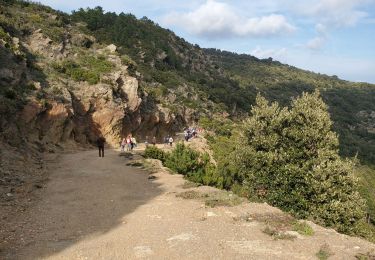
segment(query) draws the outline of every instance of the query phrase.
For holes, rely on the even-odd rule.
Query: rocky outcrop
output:
[[[198,116],[195,110],[183,107],[170,108],[158,103],[145,92],[139,89],[139,79],[129,75],[128,68],[122,61],[115,45],[97,46],[93,37],[76,31],[73,27],[68,27],[62,41],[55,42],[45,35],[41,29],[35,30],[25,39],[17,39],[13,40],[17,50],[21,49],[34,55],[38,55],[38,78],[32,77],[35,73],[30,70],[26,60],[15,61],[15,53],[8,53],[9,66],[0,70],[0,83],[15,85],[31,85],[32,89],[21,108],[14,108],[12,117],[4,118],[0,120],[3,127],[2,139],[17,147],[22,142],[33,143],[38,150],[54,150],[56,146],[63,145],[72,141],[82,144],[94,144],[98,136],[104,135],[110,145],[117,146],[121,138],[131,133],[140,140],[153,136],[159,138],[180,131],[185,125],[197,120]],[[44,75],[44,71],[51,71],[51,62],[79,59],[82,51],[92,55],[100,55],[114,65],[112,71],[101,75],[99,83],[91,85],[84,81],[78,82],[68,78],[51,77]],[[173,104],[180,93],[175,92],[168,95],[168,103]],[[184,98],[195,98],[186,95],[186,90],[176,89],[184,94]],[[0,113],[6,114],[6,109]]]

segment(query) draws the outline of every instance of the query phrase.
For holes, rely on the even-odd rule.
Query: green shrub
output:
[[[163,162],[165,162],[165,161],[167,157],[167,153],[160,149],[155,146],[147,146],[144,152],[144,157],[146,158],[157,159]]]
[[[252,109],[252,116],[245,122],[242,138],[239,143],[236,156],[240,169],[244,185],[248,187],[253,196],[264,199],[273,205],[288,211],[301,218],[309,217],[328,226],[334,227],[342,232],[351,233],[355,231],[355,226],[364,216],[364,202],[357,190],[357,182],[353,174],[353,163],[348,160],[342,160],[338,154],[338,140],[336,134],[331,131],[332,122],[327,111],[327,107],[317,93],[311,94],[304,93],[301,97],[294,100],[290,109],[285,108],[281,109],[277,103],[269,104],[265,98],[258,96],[256,105]]]
[[[71,77],[75,81],[87,81],[91,85],[96,84],[100,81],[100,77],[102,74],[110,72],[113,67],[113,64],[106,60],[104,56],[100,56],[96,57],[94,56],[84,55],[78,61],[72,60],[66,60],[61,63],[55,63],[57,62],[52,63],[52,67],[57,71],[65,74]]]
[[[178,143],[173,151],[170,153],[165,162],[165,166],[169,168],[177,173],[181,174],[186,175],[190,173],[196,173],[204,168],[204,162],[200,159],[200,154],[182,143]]]
[[[203,128],[207,130],[212,131],[216,134],[222,136],[231,136],[232,129],[233,129],[235,125],[231,120],[227,119],[228,120],[223,120],[222,118],[218,119],[215,118],[201,117],[199,121],[199,123]]]
[[[309,236],[310,236],[314,235],[314,231],[310,225],[309,225],[305,222],[295,222],[293,226],[293,231],[295,231],[302,235]]]

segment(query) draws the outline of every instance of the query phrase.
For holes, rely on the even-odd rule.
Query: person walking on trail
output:
[[[126,151],[130,151],[131,149],[131,137],[129,134],[126,140]]]
[[[131,137],[131,150],[133,150],[137,145],[136,138],[135,137]]]
[[[173,141],[174,141],[172,137],[170,137],[169,140],[169,145],[172,146],[173,145]]]
[[[166,136],[164,139],[164,146],[165,148],[168,144],[169,142],[169,136]]]
[[[121,152],[124,152],[126,144],[126,138],[123,138],[121,144]]]
[[[154,147],[156,144],[156,137],[154,136],[152,140],[152,143]]]
[[[99,136],[101,137],[98,137],[97,141],[97,145],[99,150],[99,157],[104,157],[104,145],[106,141],[104,137],[103,136]]]
[[[145,145],[147,148],[149,143],[148,140],[148,136],[146,136],[145,141]]]

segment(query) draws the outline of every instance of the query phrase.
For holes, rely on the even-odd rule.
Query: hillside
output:
[[[8,10],[8,19],[4,15],[0,25],[13,38],[42,28],[42,34],[48,36],[51,41],[57,43],[69,41],[69,35],[77,34],[95,36],[88,41],[83,39],[79,48],[88,55],[90,48],[81,48],[93,41],[98,45],[105,46],[114,43],[117,47],[117,54],[128,69],[128,74],[136,77],[139,82],[140,92],[147,93],[149,99],[177,114],[182,115],[185,108],[205,114],[227,112],[234,121],[247,114],[255,99],[256,93],[260,92],[268,98],[284,105],[289,103],[291,99],[305,91],[311,91],[316,88],[320,88],[324,99],[329,106],[335,129],[340,134],[341,152],[343,156],[353,156],[358,153],[359,158],[371,163],[375,161],[375,136],[373,111],[375,111],[375,85],[349,82],[337,78],[306,71],[268,59],[263,60],[247,55],[243,55],[212,49],[203,49],[198,46],[190,44],[170,31],[162,28],[145,17],[139,20],[131,14],[104,13],[101,8],[78,10],[69,16],[38,5],[27,4],[26,11],[35,10],[60,18],[56,20],[47,19],[38,13],[31,15],[27,14],[10,17],[12,11]],[[56,70],[42,71],[38,76],[35,68],[33,74],[42,79],[55,80],[51,75],[56,72],[62,72],[58,76],[64,78],[71,77],[75,82],[85,80],[91,84],[98,80],[98,75],[77,75],[82,72],[70,68],[68,72],[60,65],[69,66],[80,65],[68,63],[59,64],[54,63]],[[77,49],[66,56],[63,60],[71,60]],[[34,64],[31,52],[26,62]],[[96,68],[98,74],[105,72],[106,68]],[[47,89],[56,88],[53,82]],[[9,4],[13,1],[4,1]],[[21,92],[26,90],[22,87]]]
[[[192,45],[177,36],[173,32],[164,29],[145,17],[139,20],[131,14],[104,13],[100,7],[93,9],[81,9],[73,13],[72,17],[73,21],[85,22],[89,31],[101,41],[108,43],[113,42],[120,47],[119,51],[127,54],[138,64],[139,70],[143,76],[142,80],[147,89],[148,82],[157,82],[161,84],[161,90],[155,92],[157,99],[161,102],[168,93],[179,86],[185,84],[218,105],[214,111],[219,112],[225,111],[231,115],[234,120],[240,116],[247,113],[254,102],[256,93],[260,92],[267,97],[284,105],[289,103],[291,99],[305,91],[311,92],[316,88],[320,89],[324,99],[330,107],[331,116],[335,123],[335,130],[340,134],[341,152],[343,156],[353,156],[358,153],[359,158],[369,162],[375,162],[375,136],[373,111],[375,111],[375,86],[370,84],[349,82],[333,76],[329,76],[306,71],[269,59],[261,59],[248,55],[242,55],[214,49],[203,49],[196,45]],[[179,100],[185,105],[200,110],[199,103],[186,100]]]
[[[118,147],[121,138],[131,133],[141,142],[154,135],[159,141],[167,135],[174,135],[190,125],[215,125],[218,129],[217,139],[222,143],[211,144],[215,159],[227,156],[226,136],[230,136],[243,119],[247,118],[258,92],[271,101],[277,101],[283,106],[290,106],[291,99],[305,91],[310,92],[319,89],[323,99],[327,103],[334,129],[339,134],[340,154],[344,157],[357,157],[361,164],[356,173],[361,179],[361,192],[367,203],[370,219],[375,219],[375,195],[373,191],[375,156],[375,85],[345,81],[338,78],[302,70],[270,59],[259,59],[249,55],[232,53],[214,49],[204,49],[189,43],[145,17],[138,19],[132,14],[105,13],[102,8],[82,9],[66,14],[36,3],[14,0],[0,0],[0,198],[4,203],[1,213],[15,216],[26,206],[29,194],[41,188],[47,177],[44,161],[45,155],[91,147],[102,134],[111,147]],[[20,209],[13,210],[15,205],[21,205]]]

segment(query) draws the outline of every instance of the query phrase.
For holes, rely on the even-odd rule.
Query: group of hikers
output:
[[[166,136],[164,139],[164,144],[165,146],[169,145],[172,146],[174,141],[172,137],[173,136]]]
[[[121,152],[127,151],[131,151],[135,148],[137,147],[137,142],[135,137],[130,134],[125,138],[125,137],[121,140],[120,144]],[[97,139],[96,143],[99,150],[99,157],[104,157],[104,145],[106,141],[104,137],[100,135]],[[173,145],[174,140],[172,136],[166,136],[164,139],[164,145],[174,146]],[[155,146],[157,142],[156,137],[155,135],[151,140],[151,144]],[[148,136],[146,136],[145,141],[145,143],[146,147],[150,144]]]
[[[131,151],[135,148],[137,147],[137,142],[135,137],[130,134],[126,137],[122,138],[122,139],[120,143],[121,152],[127,151]],[[199,133],[203,131],[203,129],[194,127],[190,127],[184,130],[184,138],[187,142],[192,138],[198,137],[198,133]],[[97,144],[99,151],[99,157],[104,157],[104,145],[106,141],[104,137],[100,135],[97,139]],[[170,135],[163,137],[163,140],[164,146],[173,146],[174,138]],[[156,136],[153,136],[151,142],[149,142],[149,138],[147,135],[144,141],[146,147],[150,144],[154,146],[156,146],[157,141]]]
[[[164,145],[168,145],[172,146],[174,141],[173,137],[171,136],[167,136],[163,138],[164,142]],[[157,142],[156,139],[155,135],[152,139],[151,143],[154,147],[155,146]],[[148,140],[149,140],[148,135],[147,137],[146,135],[145,142],[146,147],[150,144]]]
[[[121,148],[121,152],[124,152],[126,148],[126,151],[132,151],[136,146],[137,148],[137,142],[135,137],[130,134],[127,137],[122,139],[120,146]]]
[[[190,127],[192,128],[188,128],[184,130],[184,138],[186,142],[187,140],[187,143],[190,139],[194,137],[194,138],[197,137],[199,131],[200,133],[201,129],[198,129],[194,127]]]

